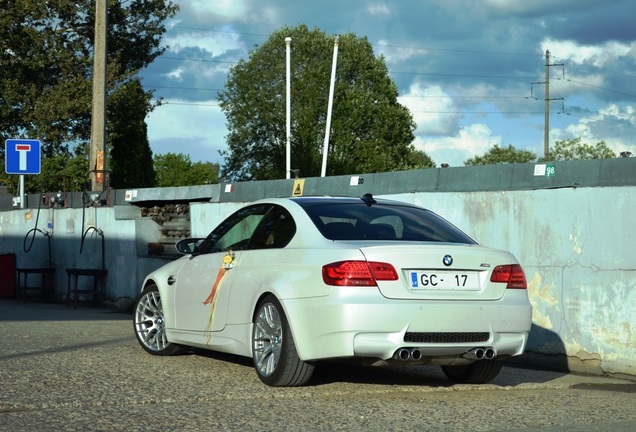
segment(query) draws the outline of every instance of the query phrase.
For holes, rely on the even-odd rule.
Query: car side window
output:
[[[236,251],[246,249],[255,230],[270,208],[271,204],[260,204],[241,209],[230,216],[226,219],[205,239],[203,243],[198,249],[198,253],[218,252],[232,250]]]
[[[261,221],[259,225],[256,229],[250,241],[249,249],[281,248],[287,245],[291,240],[296,232],[296,225],[291,215],[282,207],[274,205],[270,210],[266,216]]]

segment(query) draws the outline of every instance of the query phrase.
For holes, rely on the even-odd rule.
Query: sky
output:
[[[218,104],[217,93],[224,90],[228,70],[283,26],[316,28],[329,35],[349,33],[369,39],[377,56],[384,56],[390,76],[399,89],[399,102],[409,108],[417,125],[413,144],[440,165],[462,166],[467,159],[483,154],[495,145],[529,150],[542,157],[544,153],[546,50],[549,54],[549,142],[579,138],[591,146],[603,140],[616,154],[628,150],[636,157],[636,1],[632,0],[400,0],[324,0],[309,2],[294,0],[182,0],[178,14],[168,21],[163,43],[169,48],[141,73],[143,85],[165,102],[147,116],[148,134],[153,154],[184,153],[194,161],[224,163],[219,151],[225,149],[226,119]]]

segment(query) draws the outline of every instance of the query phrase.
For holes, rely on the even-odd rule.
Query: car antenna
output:
[[[373,197],[371,193],[365,193],[361,198],[365,204],[369,207],[373,206],[372,205],[377,203],[377,202]]]

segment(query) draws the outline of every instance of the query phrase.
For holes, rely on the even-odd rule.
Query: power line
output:
[[[625,128],[636,129],[636,126],[629,124],[622,123],[605,120],[598,119],[594,119],[590,121],[590,122],[607,124],[608,125],[612,126],[616,126]],[[571,116],[583,119],[588,119],[589,122],[589,117],[590,116],[585,116],[573,113],[574,112],[565,112],[565,109],[564,112],[558,114],[563,114],[567,116]]]
[[[532,79],[532,76],[498,75],[488,75],[466,74],[433,73],[429,72],[405,71],[388,71],[389,74],[398,75],[419,75],[430,76],[453,77],[485,78],[504,79],[520,79],[525,80]],[[182,61],[205,62],[214,63],[235,64],[238,62],[232,61],[225,61],[180,57],[166,56],[161,56],[156,59]]]
[[[206,103],[186,102],[177,102],[164,99],[161,100],[161,105],[166,105],[187,106],[191,106],[212,107],[217,107],[221,105],[217,104]],[[158,99],[153,102],[158,102]]]
[[[540,57],[540,55],[535,53],[504,52],[477,50],[461,49],[443,48],[407,45],[400,45],[373,43],[371,45],[375,47],[388,48],[394,48],[420,50],[448,52],[459,53],[463,53],[496,55],[515,56]],[[272,35],[267,34],[262,34],[241,32],[229,30],[206,29],[193,27],[179,26],[173,26],[172,29],[181,29],[186,30],[219,33],[268,38]]]
[[[414,110],[410,110],[411,113],[439,114],[477,114],[481,115],[483,114],[487,115],[492,114],[502,115],[509,114],[543,114],[543,111],[430,111]]]
[[[269,37],[270,35],[252,33],[240,32],[228,30],[205,29],[192,27],[180,26],[172,26],[171,29],[182,29],[194,31],[198,31],[218,33],[232,34],[248,36],[264,37],[265,38]]]
[[[604,68],[590,64],[581,64],[581,66],[583,66],[593,68],[598,70],[615,74],[620,75],[631,78],[636,78],[636,75],[630,74],[623,72],[613,70]]]
[[[418,98],[425,99],[423,98],[444,99],[490,99],[528,99],[524,96],[469,96],[447,95],[403,95],[398,98]]]
[[[391,75],[426,76],[431,77],[506,80],[532,80],[537,76],[515,75],[466,74],[405,71],[387,71]],[[384,48],[393,48],[412,49],[458,53],[469,53],[495,55],[503,55],[533,57],[538,56],[537,54],[460,49],[434,48],[429,47],[379,44],[371,44],[374,46]],[[485,101],[499,99],[528,99],[527,97],[502,95],[494,96],[426,95],[404,95],[399,98],[416,98],[481,99]],[[488,115],[493,114],[508,115],[537,115],[538,111],[420,111],[411,111],[415,113],[436,114],[471,114]],[[179,30],[200,31],[268,38],[271,35],[239,32],[228,30],[206,29],[181,26],[172,27]],[[169,61],[185,61],[234,65],[237,61],[218,60],[172,56],[161,56],[157,58]],[[159,86],[143,85],[147,88],[173,90],[196,91],[214,91],[221,92],[226,89],[212,88],[168,86]],[[636,98],[634,94],[610,89],[580,81],[572,79],[566,79],[570,82],[630,97]],[[173,105],[188,106],[219,106],[213,104],[164,101]],[[541,84],[546,84],[546,105],[554,100],[549,98],[550,82],[549,78]],[[547,66],[563,66],[561,63]],[[564,114],[569,115],[566,111],[562,102]],[[622,75],[630,76],[632,75],[622,73]],[[563,100],[562,96],[557,100]],[[620,72],[608,71],[616,73]]]
[[[381,47],[419,50],[432,51],[452,52],[457,53],[467,53],[485,55],[483,54],[492,55],[501,55],[518,56],[522,56],[537,57],[537,54],[521,53],[488,51],[474,50],[460,49],[438,48],[411,46],[390,45],[380,44],[372,44],[372,46]]]
[[[392,75],[407,75],[430,76],[453,78],[497,79],[512,79],[527,80],[535,78],[531,76],[499,75],[471,74],[458,74],[409,71],[387,71]],[[228,64],[232,65],[238,63],[234,61],[230,61],[190,58],[182,57],[165,56],[161,56],[156,59],[159,60],[186,61],[210,63]],[[558,78],[574,83],[625,96],[636,98],[636,94],[629,93],[611,89],[568,78]],[[202,88],[183,88],[190,90],[209,90]],[[162,87],[170,89],[179,89],[179,87]],[[546,82],[533,82],[533,84],[543,84]],[[626,74],[622,74],[626,76],[633,77],[632,75]],[[152,86],[156,88],[161,88],[158,86]],[[221,91],[224,89],[215,89]],[[512,53],[507,53],[511,55]]]
[[[528,80],[534,78],[531,76],[518,76],[496,75],[487,75],[465,74],[434,73],[424,72],[394,72],[390,71],[387,73],[394,75],[413,75],[436,76],[446,77],[467,78],[482,78],[505,79],[517,79]]]
[[[541,55],[534,53],[529,53],[462,49],[443,48],[422,46],[387,44],[376,43],[371,46],[383,48],[421,50],[460,53],[467,53],[510,56],[538,57]],[[534,78],[527,76],[493,75],[469,74],[454,74],[442,73],[389,71],[389,74],[398,75],[409,75],[432,76],[455,78],[510,79],[530,80]],[[198,31],[215,33],[230,34],[263,38],[267,38],[272,35],[266,34],[242,32],[232,30],[224,30],[183,26],[171,26],[172,29],[179,30]],[[180,61],[188,61],[210,63],[231,64],[236,64],[235,61],[212,60],[204,59],[175,57],[171,56],[161,56],[156,59]],[[636,95],[629,93],[610,89],[571,79],[567,79],[568,81],[610,92],[621,95],[636,98]],[[592,65],[587,65],[597,69],[629,77],[636,78],[636,76],[622,72],[602,68]]]
[[[605,91],[631,97],[636,98],[636,94],[633,94],[615,90],[610,89],[595,85],[567,78],[566,79],[567,81],[575,83]]]
[[[216,88],[208,88],[188,87],[166,86],[161,86],[149,84],[143,84],[143,87],[147,88],[156,89],[162,89],[183,90],[206,91],[223,91],[226,89],[220,88],[222,89]]]
[[[230,61],[213,60],[203,59],[191,58],[177,57],[165,56],[161,56],[154,59],[157,60],[167,60],[186,61],[201,62],[214,63],[235,64],[238,62]]]

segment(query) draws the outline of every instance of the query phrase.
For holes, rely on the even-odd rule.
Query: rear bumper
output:
[[[475,360],[467,354],[472,350],[489,348],[494,350],[497,360],[521,354],[524,352],[529,332],[505,333],[493,332],[488,342],[470,343],[421,344],[406,342],[395,343],[395,339],[399,339],[404,335],[376,334],[355,334],[353,341],[355,357],[372,358],[389,362],[394,361],[398,363],[408,362],[412,364],[427,364],[448,365],[469,363]],[[413,352],[417,352],[417,357],[414,353],[408,358],[402,360],[397,353],[403,349]]]
[[[419,364],[458,364],[468,362],[461,356],[476,347],[489,347],[495,350],[499,359],[524,353],[531,325],[532,310],[525,290],[508,290],[502,299],[490,301],[470,301],[390,300],[383,297],[373,288],[334,289],[334,294],[327,297],[305,299],[283,300],[282,304],[289,320],[299,356],[305,361],[333,358],[347,358],[358,357],[390,361],[400,348],[416,348],[422,354]],[[486,338],[477,342],[454,341],[453,336],[443,343],[427,342],[405,342],[406,333],[450,333],[463,334],[486,333]]]

